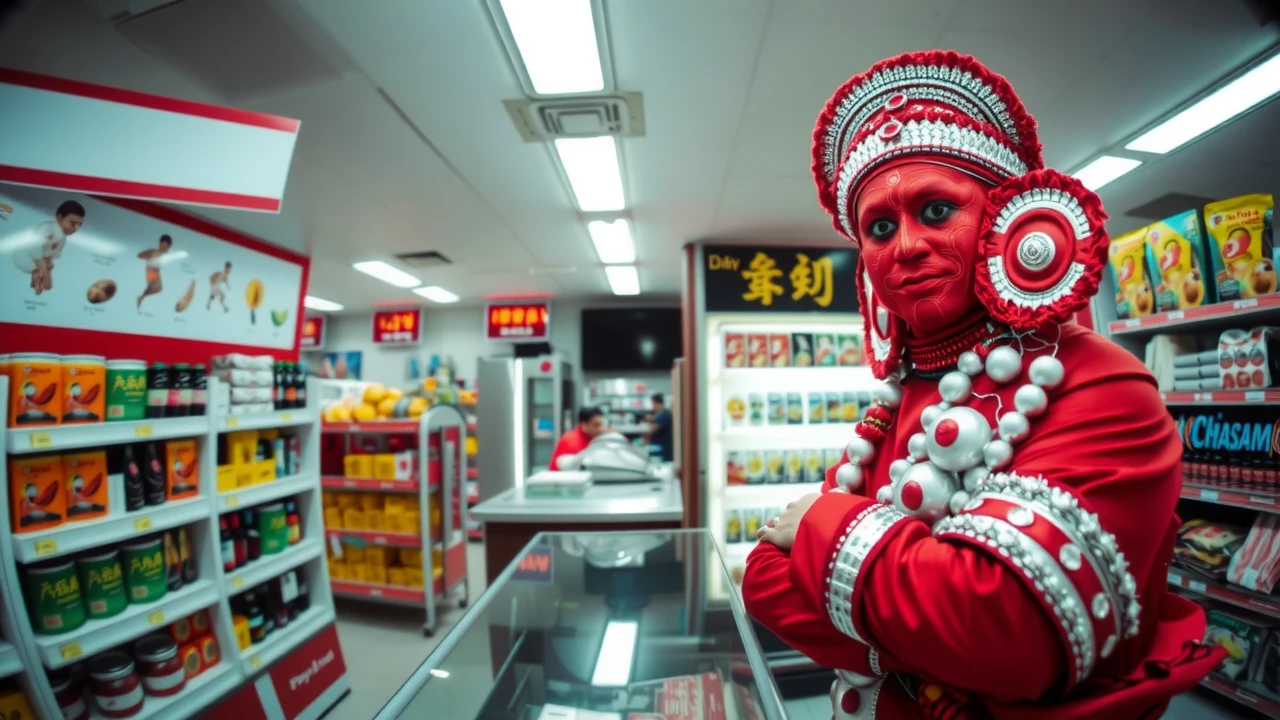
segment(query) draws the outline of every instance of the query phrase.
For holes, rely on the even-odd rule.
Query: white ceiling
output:
[[[414,271],[425,283],[442,285],[477,303],[487,295],[538,293],[582,299],[608,295],[607,282],[547,146],[522,142],[500,101],[521,96],[520,87],[482,0],[188,0],[143,18],[197,61],[180,65],[155,47],[134,45],[139,25],[114,27],[80,2],[44,0],[0,27],[0,65],[300,118],[303,125],[280,216],[194,209],[198,213],[314,257],[310,292],[360,310],[379,302],[417,298],[353,271],[350,263],[410,251],[439,250],[456,263],[450,267]],[[830,222],[817,206],[808,169],[811,128],[822,105],[837,85],[881,58],[906,50],[943,46],[974,54],[1011,80],[1039,122],[1049,165],[1069,171],[1119,143],[1277,43],[1276,26],[1264,28],[1238,0],[1085,0],[1069,3],[975,0],[604,0],[617,88],[644,94],[646,136],[622,140],[625,180],[645,293],[678,294],[680,247],[698,239],[831,240]],[[1141,224],[1125,211],[1170,191],[1218,198],[1245,192],[1280,191],[1280,101],[1177,153],[1146,166],[1102,191],[1117,232]],[[263,81],[224,44],[199,41],[246,9],[277,14],[328,65],[290,85]],[[429,141],[425,144],[378,92],[381,87]]]

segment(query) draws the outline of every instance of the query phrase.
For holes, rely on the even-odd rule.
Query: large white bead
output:
[[[927,447],[927,439],[924,433],[915,433],[909,439],[907,447],[909,453],[917,462],[922,461],[928,458]]]
[[[1032,383],[1046,389],[1053,389],[1059,386],[1064,378],[1065,372],[1063,364],[1055,357],[1045,355],[1037,358],[1031,362],[1028,371],[1028,376]]]
[[[980,465],[966,470],[963,476],[963,486],[966,491],[970,493],[975,493],[981,485],[990,476],[990,470],[984,466]]]
[[[992,349],[986,358],[985,365],[986,374],[998,383],[1005,383],[1014,379],[1021,371],[1021,355],[1014,348],[1007,346],[1001,346]]]
[[[849,443],[846,449],[849,460],[859,465],[866,465],[870,463],[875,454],[875,446],[868,440],[860,436],[856,436]]]
[[[1014,395],[1014,404],[1016,409],[1024,415],[1030,418],[1038,417],[1047,409],[1048,401],[1047,395],[1042,387],[1032,384],[1020,386]]]
[[[931,524],[948,514],[950,498],[958,489],[958,483],[954,475],[941,469],[929,462],[915,463],[894,487],[894,505],[901,512]]]
[[[927,430],[927,457],[941,469],[953,472],[963,472],[983,462],[983,447],[992,439],[992,430],[987,420],[981,413],[967,406],[958,406],[945,410]]]
[[[941,378],[938,386],[940,395],[944,400],[953,404],[961,403],[967,400],[970,396],[972,388],[972,382],[969,376],[961,372],[954,371],[948,373]]]
[[[982,373],[984,369],[984,364],[980,356],[976,353],[972,351],[966,351],[959,356],[957,364],[957,369],[961,372],[970,377],[974,377]]]
[[[896,482],[900,479],[913,464],[910,460],[904,459],[899,459],[892,462],[889,468],[888,472],[891,479]]]
[[[949,510],[952,515],[956,515],[960,514],[965,506],[971,498],[970,494],[963,489],[954,493],[949,500]]]
[[[882,504],[890,504],[892,500],[892,490],[890,486],[886,485],[877,490],[876,501]]]
[[[1026,438],[1030,431],[1030,423],[1026,416],[1019,412],[1006,412],[998,421],[998,431],[1001,438],[1012,444],[1017,443]]]
[[[986,466],[992,471],[997,471],[1008,465],[1012,458],[1013,452],[1013,448],[1007,441],[1000,439],[995,439],[988,443],[983,449],[983,455]]]
[[[863,478],[863,473],[861,467],[852,463],[844,463],[836,470],[835,479],[838,486],[850,491],[855,490],[862,486]]]
[[[891,409],[896,409],[901,404],[902,396],[902,389],[896,382],[884,382],[876,388],[873,394],[874,399]]]
[[[943,408],[936,405],[929,405],[924,408],[920,418],[922,427],[926,430],[933,424],[943,411]]]

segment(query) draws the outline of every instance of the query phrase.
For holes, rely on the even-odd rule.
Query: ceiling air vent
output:
[[[436,251],[421,252],[400,254],[395,256],[405,264],[417,268],[423,268],[438,267],[453,264],[450,260],[440,253]]]
[[[587,96],[547,100],[516,99],[503,102],[522,138],[528,142],[539,142],[561,138],[590,137],[606,135],[633,137],[644,135],[643,101],[641,93],[616,93],[611,95]]]

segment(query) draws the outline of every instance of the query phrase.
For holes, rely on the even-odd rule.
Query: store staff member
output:
[[[559,439],[549,463],[551,468],[557,470],[568,469],[567,464],[571,464],[593,439],[606,429],[603,412],[597,408],[584,408],[578,412],[578,426],[567,432]]]
[[[672,416],[670,410],[665,407],[664,396],[660,393],[656,393],[651,397],[653,413],[650,423],[650,444],[659,448],[662,462],[673,462],[673,439]]]

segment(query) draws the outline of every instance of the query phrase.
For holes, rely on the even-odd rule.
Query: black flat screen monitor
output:
[[[583,310],[581,318],[582,348],[582,366],[584,371],[630,372],[639,371],[669,371],[675,359],[682,356],[681,316],[679,308],[642,308],[638,309],[601,309]]]

